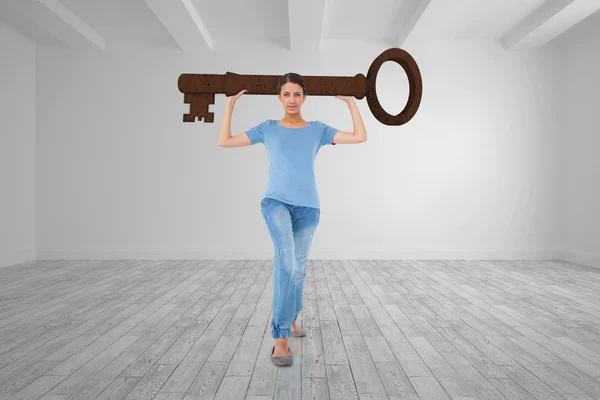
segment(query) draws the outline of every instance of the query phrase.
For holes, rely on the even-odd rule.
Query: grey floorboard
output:
[[[300,323],[308,336],[289,339],[294,365],[281,369],[269,362],[273,341],[270,327],[272,292],[272,260],[121,260],[101,261],[79,260],[41,260],[0,268],[0,400],[154,399],[159,400],[225,399],[269,400],[348,399],[454,399],[562,399],[600,399],[600,269],[554,260],[312,260],[308,261]]]

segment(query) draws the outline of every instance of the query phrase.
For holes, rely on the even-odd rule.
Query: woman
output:
[[[295,323],[302,306],[302,297],[307,259],[315,230],[320,220],[320,204],[315,181],[314,160],[320,148],[325,145],[361,143],[367,140],[365,127],[353,97],[335,96],[348,104],[353,123],[353,132],[340,131],[319,121],[305,121],[301,115],[301,107],[307,96],[307,88],[304,79],[296,73],[287,73],[278,80],[278,97],[285,112],[281,120],[267,120],[238,135],[231,136],[231,119],[235,102],[246,90],[228,98],[219,133],[219,147],[240,147],[263,143],[266,147],[269,160],[268,178],[261,201],[261,211],[273,243],[275,253],[273,261],[272,336],[275,340],[271,358],[276,365],[292,365],[292,360],[287,338],[305,336],[304,331]]]

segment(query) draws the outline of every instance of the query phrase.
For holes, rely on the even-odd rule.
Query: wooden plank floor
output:
[[[273,340],[270,335],[271,287],[271,261],[36,261],[0,269],[0,399],[149,399],[172,400],[209,399],[365,399],[483,399],[600,399],[600,270],[560,261],[308,261],[301,322],[308,336],[289,340],[295,363],[290,367],[275,367],[269,360]]]

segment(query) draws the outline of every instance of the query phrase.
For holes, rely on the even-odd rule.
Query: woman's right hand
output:
[[[227,99],[230,104],[234,104],[237,100],[240,97],[248,90],[244,89],[237,94],[232,96],[227,97]]]

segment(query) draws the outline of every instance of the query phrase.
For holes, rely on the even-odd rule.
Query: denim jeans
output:
[[[320,220],[320,209],[309,207],[291,205],[272,198],[264,198],[261,202],[261,211],[273,243],[274,253],[272,272],[273,291],[271,329],[273,338],[289,338],[291,334],[291,325],[296,319],[302,307],[302,301],[304,282],[306,274],[306,264],[315,231]]]

